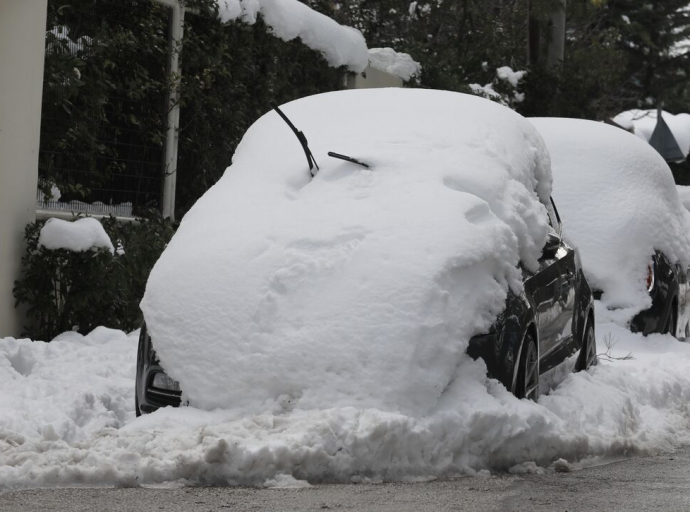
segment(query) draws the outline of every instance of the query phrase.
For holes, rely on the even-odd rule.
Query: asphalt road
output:
[[[551,473],[542,475],[498,476],[487,478],[470,477],[422,483],[391,484],[323,485],[300,489],[215,488],[178,488],[172,489],[132,488],[69,488],[32,490],[0,494],[0,511],[15,511],[19,512],[57,510],[69,512],[84,511],[239,511],[369,511],[386,512],[415,511],[570,511],[690,511],[690,449],[684,449],[672,454],[627,460],[566,473]]]

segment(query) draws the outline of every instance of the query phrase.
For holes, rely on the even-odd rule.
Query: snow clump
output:
[[[602,302],[611,308],[630,308],[631,315],[650,306],[651,300],[646,288],[647,266],[656,250],[661,251],[674,262],[679,261],[686,267],[690,261],[690,215],[680,202],[671,171],[660,155],[650,146],[624,130],[598,122],[574,119],[540,118],[531,120],[543,136],[551,156],[554,179],[554,199],[563,221],[565,233],[579,249],[585,274],[592,287],[603,291]]]
[[[259,14],[276,37],[286,41],[298,38],[308,47],[322,53],[331,67],[347,66],[352,72],[362,72],[368,64],[369,58],[366,42],[361,32],[351,27],[341,25],[329,17],[315,11],[298,0],[216,0],[219,8],[219,17],[223,23],[236,20],[251,24],[255,23]]]
[[[417,62],[413,60],[409,54],[397,52],[391,48],[373,48],[369,50],[369,65],[374,68],[398,77],[405,81],[408,81],[421,73],[421,65]]]
[[[442,407],[442,398],[464,360],[469,337],[486,331],[504,307],[508,289],[519,291],[523,284],[518,262],[535,269],[548,231],[544,204],[550,197],[551,179],[548,154],[536,130],[520,115],[493,102],[466,94],[416,89],[373,89],[337,92],[309,97],[282,106],[283,111],[306,136],[320,169],[312,180],[301,145],[276,112],[269,111],[248,130],[223,178],[194,205],[152,271],[141,306],[162,366],[181,384],[185,400],[202,409],[230,408],[240,416],[276,410],[317,410],[344,406],[423,415]],[[348,155],[370,164],[370,169],[327,156],[328,150]]]
[[[114,247],[102,224],[96,219],[86,217],[72,222],[54,218],[48,219],[40,231],[38,246],[51,250],[64,249],[75,252],[82,252],[95,249],[104,249],[114,253]]]

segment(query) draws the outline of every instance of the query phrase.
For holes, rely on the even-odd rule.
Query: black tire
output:
[[[517,377],[514,392],[515,396],[520,399],[527,398],[536,401],[539,396],[539,360],[536,342],[532,334],[528,332],[525,335],[521,352]]]
[[[675,337],[676,335],[677,317],[676,308],[675,304],[672,304],[663,333],[670,334]]]
[[[598,361],[597,356],[596,340],[593,322],[588,320],[585,330],[579,357],[576,366],[576,371],[586,370],[590,367],[596,365]]]

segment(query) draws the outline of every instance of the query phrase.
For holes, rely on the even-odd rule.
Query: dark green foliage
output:
[[[136,213],[157,204],[162,172],[162,149],[165,141],[168,88],[172,82],[166,71],[168,59],[168,10],[148,0],[49,0],[40,173],[46,193],[54,181],[63,193],[63,200],[81,199],[109,202],[133,201]],[[181,58],[181,112],[176,215],[179,219],[203,193],[217,181],[231,161],[234,150],[246,129],[268,109],[271,101],[281,103],[308,95],[343,88],[345,70],[331,69],[321,55],[298,41],[285,42],[273,36],[260,19],[254,26],[239,22],[222,25],[217,18],[217,6],[213,0],[189,0]],[[132,188],[133,180],[136,184],[133,195],[124,196],[116,191]]]
[[[112,254],[106,250],[75,252],[64,250],[50,250],[38,246],[39,234],[44,222],[40,221],[27,225],[25,232],[27,251],[22,260],[22,277],[15,282],[14,293],[17,303],[27,305],[29,324],[26,328],[26,334],[32,339],[48,341],[62,332],[75,329],[84,334],[101,325],[112,328],[130,331],[141,326],[140,301],[143,295],[149,272],[174,233],[174,229],[171,223],[153,212],[149,217],[136,223],[121,223],[112,218],[102,220],[103,225],[114,244],[123,248],[125,254]]]

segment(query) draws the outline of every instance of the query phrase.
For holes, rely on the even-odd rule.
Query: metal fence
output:
[[[146,52],[160,55],[159,61],[143,64],[147,79],[163,84],[167,83],[167,70],[169,9],[154,4],[148,0],[50,0],[46,36],[46,59],[39,158],[39,189],[37,193],[37,208],[44,210],[132,216],[146,208],[159,208],[161,203],[168,91],[165,86],[140,92],[109,87],[109,81],[115,83],[132,70],[134,62],[127,63],[127,56],[117,54],[119,48],[110,41],[128,37],[135,42],[141,29],[132,13],[136,9],[144,13],[154,37],[142,38],[142,44],[157,44],[156,52]],[[98,101],[93,101],[94,94],[101,94]]]

